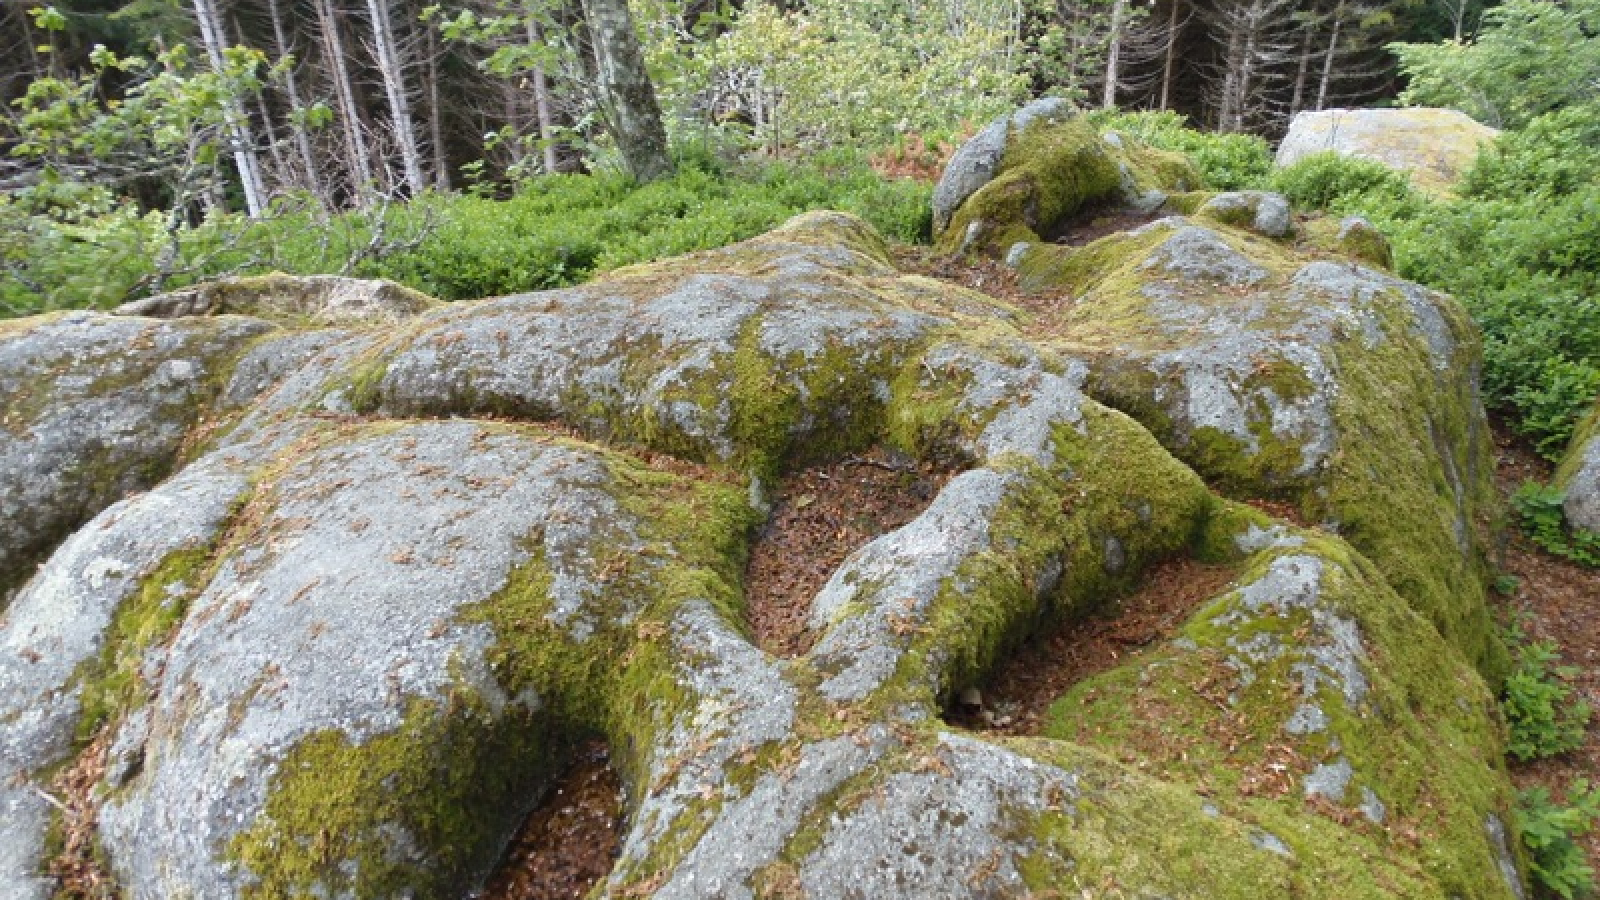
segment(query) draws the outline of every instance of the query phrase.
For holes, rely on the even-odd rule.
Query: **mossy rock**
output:
[[[1078,248],[1032,244],[1012,256],[1022,287],[1067,293],[1077,300],[1049,325],[1064,353],[1088,360],[1091,395],[1136,417],[1183,460],[1229,494],[1290,503],[1306,519],[1337,529],[1390,576],[1392,585],[1494,680],[1504,673],[1505,659],[1484,607],[1484,556],[1496,514],[1488,432],[1476,381],[1482,365],[1478,336],[1461,307],[1448,297],[1349,262],[1321,260],[1250,232],[1173,217]]]
[[[1563,510],[1566,521],[1572,527],[1600,534],[1600,404],[1597,405],[1575,431],[1568,450],[1558,468],[1553,481],[1554,486],[1564,494]]]
[[[266,275],[224,278],[125,304],[116,310],[117,315],[168,318],[229,314],[244,315],[284,322],[323,325],[395,324],[435,306],[438,302],[410,288],[385,280],[364,280],[331,275],[297,276],[275,273]]]
[[[1120,203],[1154,210],[1164,202],[1167,191],[1185,191],[1200,187],[1200,178],[1182,155],[1158,151],[1116,132],[1103,133],[1063,100],[1041,100],[994,122],[953,156],[934,194],[935,244],[940,253],[975,253],[999,258],[1018,242],[1035,241],[1060,229],[1078,214],[1093,207]]]
[[[1378,228],[1362,217],[1352,216],[1339,219],[1317,217],[1305,223],[1302,230],[1305,242],[1311,250],[1356,260],[1368,266],[1386,270],[1393,269],[1393,255],[1390,241]]]
[[[1482,602],[1472,517],[1482,509],[1470,367],[1475,344],[1449,304],[1374,273],[1312,269],[1278,241],[1168,221],[1058,260],[1083,298],[1056,323],[967,290],[897,273],[876,234],[852,217],[819,213],[744,244],[617,273],[591,286],[432,308],[393,328],[269,327],[226,316],[173,321],[86,317],[124,329],[242,329],[189,411],[173,476],[104,509],[58,545],[0,625],[0,895],[48,899],[52,777],[65,770],[103,775],[68,781],[94,815],[95,860],[114,889],[133,897],[465,897],[478,889],[578,741],[604,738],[626,789],[621,855],[590,896],[1018,896],[1105,889],[1135,897],[1515,897],[1519,888],[1496,718],[1485,681],[1465,660]],[[856,549],[802,611],[814,642],[794,659],[765,653],[745,627],[746,563],[773,475],[875,446],[955,473],[915,518]],[[1178,636],[1067,694],[1050,735],[1007,739],[945,726],[940,711],[1024,641],[1117,603],[1155,565],[1182,555],[1233,561],[1242,575]],[[1280,340],[1247,387],[1308,408],[1332,379],[1356,407],[1328,406],[1337,454],[1297,475],[1307,451],[1268,416],[1251,458],[1227,429],[1197,430],[1164,404],[1176,376],[1150,359],[1208,352],[1222,325]],[[1222,497],[1265,486],[1299,495],[1345,537],[1290,526]],[[57,319],[5,331],[0,355],[51,345]],[[1236,766],[1282,765],[1283,795],[1253,795]],[[1287,335],[1326,326],[1332,361],[1294,349]],[[1164,722],[1188,741],[1175,756],[1145,738]]]

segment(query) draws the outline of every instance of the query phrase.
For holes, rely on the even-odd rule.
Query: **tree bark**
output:
[[[434,163],[434,183],[438,190],[447,191],[451,188],[448,158],[444,139],[440,76],[438,63],[440,52],[437,40],[437,24],[429,20],[425,31],[427,42],[426,53],[427,65],[426,69],[430,139]]]
[[[316,157],[313,151],[305,120],[306,107],[301,98],[297,76],[292,65],[284,66],[284,87],[291,111],[291,134],[305,174],[306,184],[319,205],[326,209],[331,205],[331,200],[323,189]],[[269,15],[271,19],[280,62],[292,56],[292,47],[288,41],[278,0],[269,0]]]
[[[547,174],[555,174],[557,166],[557,157],[554,142],[554,124],[551,109],[549,87],[543,65],[535,65],[532,72],[532,84],[535,102],[537,121],[543,156],[544,169]],[[538,23],[530,19],[527,24],[527,30],[530,43],[536,46],[542,45],[543,39]]]
[[[1164,111],[1170,108],[1170,96],[1174,75],[1179,37],[1181,0],[1172,0],[1168,29],[1167,45],[1163,70],[1159,108]]]
[[[1316,110],[1320,111],[1326,108],[1341,31],[1344,8],[1342,2],[1334,15],[1333,28],[1329,43],[1324,60],[1316,106]]]
[[[262,218],[266,209],[265,193],[248,117],[238,97],[228,99],[225,114],[226,131],[250,218]],[[212,0],[194,0],[193,5],[202,41],[212,68],[219,76],[226,72],[226,64],[222,51],[225,45],[222,21]]]
[[[325,45],[326,64],[335,89],[335,96],[351,175],[357,182],[353,192],[357,207],[365,207],[374,182],[374,174],[366,143],[361,136],[361,120],[348,70],[346,64],[347,59],[331,0],[315,0]]]
[[[651,181],[671,174],[673,169],[659,107],[653,86],[646,73],[642,53],[626,0],[581,0],[589,28],[599,75],[600,100],[606,112],[609,126],[628,170],[638,181]]]
[[[395,138],[401,152],[405,180],[412,196],[420,195],[426,188],[419,147],[416,138],[404,76],[404,70],[390,16],[388,0],[367,0],[376,55],[390,110],[390,116]]]
[[[1102,101],[1102,107],[1108,110],[1115,109],[1117,89],[1120,78],[1120,55],[1125,21],[1126,0],[1113,0],[1113,5],[1107,53],[1107,60]]]

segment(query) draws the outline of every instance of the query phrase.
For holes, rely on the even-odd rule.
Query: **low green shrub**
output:
[[[1586,703],[1573,697],[1573,690],[1566,681],[1577,673],[1576,669],[1559,665],[1560,657],[1553,643],[1547,642],[1524,642],[1519,631],[1513,630],[1511,644],[1516,645],[1516,667],[1505,683],[1501,705],[1509,730],[1508,752],[1523,762],[1562,754],[1582,745],[1592,710]]]
[[[1089,116],[1100,127],[1124,132],[1156,148],[1184,153],[1204,178],[1209,188],[1217,190],[1257,189],[1266,185],[1274,159],[1266,141],[1252,135],[1201,132],[1187,127],[1185,118],[1176,112],[1128,112],[1096,111]]]
[[[1366,205],[1379,201],[1398,203],[1410,199],[1412,190],[1405,176],[1378,162],[1343,156],[1330,151],[1310,155],[1273,174],[1269,181],[1270,188],[1285,195],[1294,207],[1309,210],[1326,210],[1340,212],[1352,205]]]
[[[392,279],[448,301],[567,286],[620,266],[721,246],[757,235],[803,211],[826,208],[859,214],[890,239],[908,243],[927,242],[931,231],[930,183],[880,177],[856,154],[835,153],[806,162],[770,164],[723,173],[688,164],[674,177],[641,186],[620,175],[558,175],[530,179],[505,201],[472,194],[429,194],[379,212],[353,212],[327,219],[300,208],[281,209],[277,216],[255,224],[227,216],[183,232],[178,274],[163,285],[170,289],[220,272],[317,274],[342,271],[352,258],[360,257],[351,274]],[[159,217],[141,216],[130,208],[109,211],[82,225],[9,207],[0,197],[0,263],[0,315],[24,315],[56,308],[105,308],[146,293],[164,236]]]
[[[1566,494],[1557,487],[1527,481],[1513,496],[1513,504],[1525,533],[1536,543],[1551,553],[1590,567],[1600,567],[1600,534],[1582,529],[1571,528],[1565,520],[1563,508]]]
[[[1594,888],[1594,873],[1577,838],[1588,833],[1600,817],[1600,789],[1593,788],[1586,779],[1577,779],[1570,786],[1564,803],[1556,802],[1546,788],[1538,786],[1520,792],[1517,816],[1522,843],[1528,852],[1530,874],[1538,887],[1565,900],[1588,896]]]

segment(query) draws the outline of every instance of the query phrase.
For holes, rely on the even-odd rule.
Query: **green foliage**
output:
[[[1559,755],[1582,745],[1592,709],[1584,702],[1572,696],[1573,690],[1565,681],[1578,673],[1576,669],[1558,665],[1560,656],[1551,642],[1526,642],[1518,628],[1511,631],[1510,643],[1517,644],[1515,671],[1506,679],[1502,700],[1502,708],[1510,733],[1508,752],[1523,762]]]
[[[1591,567],[1600,567],[1600,534],[1581,529],[1571,528],[1565,520],[1563,509],[1566,494],[1557,487],[1527,481],[1513,496],[1513,505],[1520,518],[1523,529],[1536,543],[1551,553]]]
[[[876,150],[909,131],[938,136],[955,131],[964,123],[979,125],[1014,107],[1026,96],[1026,78],[1014,69],[1021,52],[1003,2],[984,0],[948,8],[943,4],[910,4],[893,0],[812,0],[796,11],[788,4],[760,0],[747,4],[735,25],[695,55],[701,76],[667,93],[668,106],[683,106],[685,98],[715,84],[748,79],[759,88],[724,94],[728,105],[717,112],[747,118],[758,142],[771,148],[796,147],[812,149],[845,146]]]
[[[1503,127],[1520,128],[1545,113],[1592,98],[1600,78],[1600,0],[1511,0],[1486,12],[1480,37],[1469,44],[1392,44],[1391,49],[1399,58],[1401,71],[1410,81],[1400,99],[1404,104],[1455,107],[1486,123]]]
[[[1265,141],[1253,135],[1200,132],[1187,127],[1184,117],[1172,111],[1130,113],[1098,111],[1090,114],[1091,120],[1102,127],[1127,133],[1156,148],[1186,154],[1204,179],[1208,187],[1218,190],[1237,190],[1265,187],[1273,162],[1271,150]]]
[[[1577,779],[1569,786],[1565,806],[1556,802],[1545,787],[1537,786],[1521,792],[1517,818],[1523,845],[1528,851],[1530,873],[1538,886],[1564,900],[1587,896],[1593,891],[1593,871],[1587,862],[1585,851],[1576,839],[1588,833],[1600,817],[1600,790],[1591,786],[1587,779]]]
[[[514,197],[503,201],[476,195],[427,195],[383,213],[353,212],[330,218],[308,209],[284,209],[274,218],[254,223],[220,215],[180,234],[176,286],[214,274],[283,271],[298,274],[339,272],[376,238],[391,250],[359,260],[351,274],[393,279],[442,299],[458,300],[571,285],[619,266],[720,246],[760,234],[802,211],[824,208],[856,212],[891,239],[926,243],[930,229],[930,186],[925,182],[883,179],[856,157],[836,151],[805,164],[775,164],[724,175],[686,164],[676,176],[640,187],[621,175],[545,176],[525,180]],[[15,316],[59,308],[106,307],[134,298],[147,283],[166,240],[160,213],[141,214],[130,205],[114,206],[76,221],[38,215],[0,196],[0,312]]]
[[[1376,201],[1401,202],[1409,198],[1412,192],[1405,176],[1375,161],[1348,157],[1329,151],[1309,156],[1273,174],[1270,180],[1270,188],[1285,195],[1294,207],[1303,209],[1338,210],[1348,206]]]

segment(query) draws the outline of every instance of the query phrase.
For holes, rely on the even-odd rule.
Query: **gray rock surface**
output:
[[[182,443],[216,389],[214,380],[251,339],[270,330],[264,322],[238,318],[165,322],[69,312],[46,317],[25,333],[0,331],[0,396],[6,397],[0,417],[0,607],[42,555],[95,514],[127,494],[150,487],[169,471]]]
[[[1207,200],[1196,212],[1196,217],[1207,218],[1229,225],[1244,227],[1269,238],[1281,238],[1287,236],[1294,226],[1289,203],[1281,194],[1261,191],[1222,192]]]
[[[1276,153],[1276,166],[1283,168],[1314,154],[1324,152],[1371,160],[1409,174],[1415,183],[1427,189],[1444,190],[1472,165],[1482,145],[1493,141],[1500,133],[1455,110],[1431,108],[1399,108],[1391,109],[1337,109],[1297,113]]]
[[[1572,527],[1600,533],[1600,403],[1576,432],[1555,477],[1554,486],[1564,492],[1563,510],[1566,521]]]
[[[60,373],[43,391],[6,378],[21,436],[110,395],[136,416],[174,406],[179,414],[144,443],[178,465],[144,493],[84,507],[0,621],[0,896],[48,898],[53,801],[91,812],[105,876],[127,897],[463,897],[477,889],[579,740],[601,734],[628,789],[619,857],[595,897],[1035,897],[1079,889],[1089,873],[1136,896],[1511,897],[1521,888],[1504,852],[1512,792],[1499,773],[1488,690],[1451,644],[1390,587],[1388,571],[1333,535],[1294,527],[1220,497],[1148,427],[1092,399],[1113,371],[1095,341],[1119,315],[1083,316],[1041,338],[1024,310],[896,270],[871,231],[850,217],[817,213],[746,244],[617,273],[586,287],[428,309],[400,322],[192,317],[169,322],[90,315],[23,322],[0,333],[0,372]],[[1259,446],[1295,439],[1291,468],[1323,473],[1346,439],[1338,405],[1367,359],[1386,359],[1388,381],[1453,385],[1472,358],[1443,299],[1367,270],[1327,263],[1292,266],[1233,233],[1175,220],[1144,230],[1116,275],[1134,285],[1148,342],[1118,338],[1129,368],[1162,378],[1175,420]],[[744,619],[746,555],[775,476],[813,461],[835,461],[875,443],[924,464],[959,468],[921,513],[856,549],[809,602],[810,650],[781,659],[754,643]],[[997,660],[1050,624],[1108,608],[1158,562],[1187,554],[1232,567],[1234,581],[1172,623],[1176,631],[1063,695],[1047,732],[1023,739],[957,729],[940,720],[951,697],[975,696]],[[1418,503],[1443,523],[1472,511],[1472,471],[1453,434],[1481,410],[1447,390],[1435,410],[1404,406],[1398,419],[1441,436],[1415,448],[1453,486]],[[184,336],[205,343],[204,388],[182,389],[146,370],[193,357]],[[1306,373],[1307,392],[1248,382],[1264,355]],[[1372,829],[1387,816],[1447,835],[1417,848]],[[1190,722],[1182,755],[1156,752],[1140,730]],[[105,407],[77,428],[96,435],[120,414]],[[50,471],[1,459],[0,479]],[[1305,798],[1355,814],[1325,818]]]

